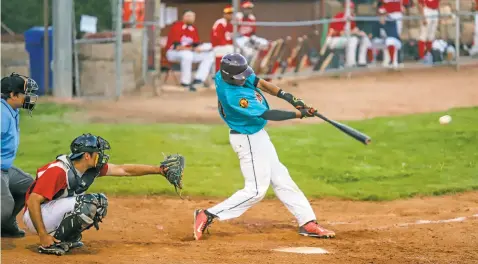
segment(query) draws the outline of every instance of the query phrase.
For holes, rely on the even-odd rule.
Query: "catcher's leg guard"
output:
[[[76,203],[73,211],[65,214],[63,219],[53,235],[57,239],[61,241],[61,242],[46,248],[44,247],[39,247],[39,253],[62,255],[61,250],[67,253],[70,249],[83,246],[81,239],[81,233],[93,226],[98,230],[99,228],[98,223],[106,216],[108,203],[105,195],[101,194],[88,194],[84,195],[76,196]]]

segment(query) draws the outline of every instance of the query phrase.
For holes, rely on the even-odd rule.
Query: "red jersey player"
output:
[[[138,176],[154,174],[164,175],[167,168],[161,165],[157,166],[133,164],[119,165],[108,163],[109,157],[105,152],[110,149],[109,143],[101,137],[90,134],[83,134],[73,140],[70,146],[71,154],[58,156],[55,161],[49,163],[37,170],[36,179],[27,191],[25,211],[23,221],[29,230],[39,235],[41,245],[38,249],[40,253],[48,254],[63,255],[71,249],[83,246],[81,233],[93,226],[98,230],[98,225],[107,214],[108,201],[105,195],[100,193],[84,194],[98,176]]]
[[[426,51],[432,51],[432,43],[435,39],[436,32],[438,27],[439,17],[438,19],[439,11],[439,0],[418,0],[418,8],[420,13],[423,17],[420,27],[420,34],[419,38],[418,47],[419,58],[422,59],[424,58]]]
[[[244,1],[241,5],[241,7],[243,11],[237,13],[237,17],[239,21],[244,22],[248,22],[252,23],[256,22],[256,18],[253,13],[253,9],[254,5],[251,1]],[[257,29],[255,25],[240,25],[238,29],[239,33],[243,36],[251,37],[251,36],[256,34],[256,29]]]
[[[357,47],[359,47],[359,66],[365,66],[367,63],[367,51],[371,44],[366,34],[362,31],[356,26],[356,22],[352,20],[350,23],[350,38],[346,38],[345,31],[346,21],[335,21],[330,24],[330,26],[326,43],[328,50],[339,49],[345,48],[346,52],[346,67],[352,67],[357,66],[356,59]],[[335,15],[333,19],[345,19],[345,10]],[[350,2],[350,8],[351,16],[354,17],[354,10],[355,6],[353,2]]]
[[[211,31],[211,41],[216,58],[215,65],[216,72],[219,70],[221,58],[226,54],[234,52],[233,39],[233,26],[231,22],[233,15],[233,9],[231,5],[227,5],[223,10],[223,18],[218,19],[214,24]]]
[[[241,25],[237,28],[240,35],[236,40],[237,45],[241,48],[241,52],[246,58],[251,59],[257,52],[257,50],[264,49],[268,48],[269,41],[256,35],[256,29],[257,29],[255,25]],[[245,1],[241,3],[242,12],[237,12],[237,20],[241,22],[255,23],[256,19],[253,13],[254,4],[250,1]]]
[[[201,45],[197,29],[194,25],[195,19],[195,13],[190,10],[186,10],[183,14],[183,19],[173,24],[169,32],[166,48],[166,56],[169,61],[175,62],[179,62],[181,67],[181,85],[184,87],[189,87],[190,91],[196,91],[194,85],[204,83],[210,72],[211,67],[214,61],[214,55],[211,49],[211,44],[207,48],[205,43]],[[193,82],[191,77],[192,73],[192,63],[200,63]]]
[[[397,26],[398,34],[401,35],[403,26],[402,17],[403,19],[403,7],[405,6],[409,6],[410,4],[410,0],[379,0],[378,3],[378,8],[384,8],[390,18],[391,18],[397,21]]]

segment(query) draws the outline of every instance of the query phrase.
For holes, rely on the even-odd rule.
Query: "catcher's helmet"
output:
[[[105,154],[105,150],[109,150],[110,148],[108,141],[98,136],[93,135],[89,133],[76,137],[72,142],[70,146],[71,153],[68,157],[72,160],[82,157],[85,152],[98,152],[99,157],[96,167],[100,168],[109,161],[109,155]]]
[[[245,57],[238,53],[231,53],[224,56],[221,60],[220,70],[222,78],[224,81],[230,84],[239,86],[243,86],[246,80],[250,75],[254,73],[253,69],[249,66]]]

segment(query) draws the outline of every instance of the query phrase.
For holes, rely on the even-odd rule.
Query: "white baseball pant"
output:
[[[420,22],[420,33],[419,40],[424,42],[428,41],[432,41],[435,39],[436,33],[438,26],[439,21],[438,14],[439,16],[439,11],[435,9],[431,9],[426,7],[424,7],[424,16],[425,14],[427,24],[425,25],[424,26],[422,22]]]
[[[64,215],[69,212],[72,212],[76,203],[76,197],[68,197],[50,201],[41,205],[41,212],[44,224],[47,232],[52,233],[57,229],[63,219]],[[28,208],[23,216],[23,221],[29,231],[33,233],[38,234],[32,222]]]
[[[254,35],[250,37],[244,36],[239,37],[235,40],[238,46],[241,50],[243,55],[247,58],[252,58],[258,51],[258,50],[267,48],[269,43],[266,39],[258,37]]]
[[[208,76],[211,70],[211,68],[214,62],[214,56],[212,51],[206,51],[196,52],[189,50],[168,50],[166,54],[167,59],[172,62],[179,62],[181,69],[181,76],[180,80],[182,84],[190,84],[192,80],[192,63],[199,63],[198,69],[195,76],[195,79],[204,82]]]
[[[371,48],[375,51],[376,50],[382,50],[383,52],[383,66],[388,66],[390,63],[390,55],[387,49],[390,46],[394,46],[395,48],[394,56],[393,65],[398,65],[398,50],[402,49],[402,44],[400,40],[396,38],[392,37],[391,37],[384,38],[375,38],[372,40],[370,48]],[[375,57],[375,53],[374,51],[374,55]]]
[[[367,64],[367,50],[370,45],[370,40],[366,37],[360,38],[356,36],[352,36],[348,39],[344,35],[339,37],[329,37],[326,41],[326,45],[331,49],[341,49],[345,48],[346,52],[346,59],[345,66],[350,67],[356,66],[356,56],[357,48],[359,45],[359,64]]]
[[[398,35],[401,36],[403,27],[403,22],[402,17],[403,19],[403,13],[401,12],[391,12],[393,13],[389,13],[389,17],[395,20],[396,22],[397,27]]]
[[[316,217],[310,204],[305,196],[292,179],[286,167],[280,162],[274,146],[271,141],[268,134],[265,130],[261,130],[253,135],[235,134],[230,134],[230,144],[240,160],[240,167],[245,181],[245,185],[243,189],[238,191],[229,198],[221,203],[211,208],[207,209],[207,211],[217,216],[221,221],[238,217],[251,207],[261,201],[265,196],[270,184],[271,184],[276,195],[295,217],[300,227],[301,226],[312,220],[316,220]]]
[[[432,42],[432,48],[433,50],[437,50],[442,54],[446,54],[446,60],[450,61],[454,59],[456,54],[456,49],[452,46],[448,45],[448,44],[445,40],[439,39]]]

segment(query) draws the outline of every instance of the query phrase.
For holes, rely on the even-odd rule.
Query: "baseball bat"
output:
[[[329,123],[343,132],[357,140],[366,145],[370,144],[371,142],[371,138],[363,133],[360,132],[348,126],[333,120],[328,119],[328,118],[317,112],[315,112],[315,116],[320,118],[325,121]]]

